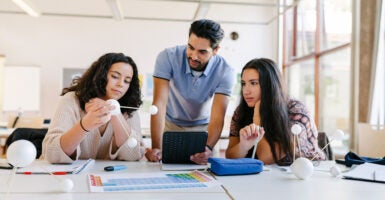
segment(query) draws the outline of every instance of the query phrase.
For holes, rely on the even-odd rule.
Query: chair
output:
[[[32,142],[35,146],[37,151],[36,158],[39,158],[42,152],[42,142],[48,130],[47,128],[38,129],[32,128],[16,128],[7,139],[6,142],[5,146],[6,148],[10,146],[12,142],[23,139]]]
[[[328,143],[329,145],[323,150],[326,156],[326,159],[329,160],[333,160],[334,157],[333,154],[331,147],[329,143],[329,141],[328,137],[325,132],[318,132],[318,138],[317,136],[319,148],[324,148]]]

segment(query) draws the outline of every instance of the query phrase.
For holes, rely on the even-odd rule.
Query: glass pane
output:
[[[315,41],[316,19],[316,1],[312,0],[304,0],[299,2],[298,7],[297,14],[297,29],[296,38],[297,36],[296,45],[296,52],[292,55],[295,57],[299,57],[310,54],[310,53],[315,52]]]
[[[346,135],[346,139],[343,144],[339,144],[338,146],[344,149],[348,148],[348,141],[350,130],[349,131],[350,113],[350,93],[351,95],[350,84],[351,69],[350,64],[351,48],[346,48],[335,53],[323,56],[320,60],[320,92],[319,99],[320,97],[319,120],[319,129],[329,134],[329,135],[338,129],[343,130]],[[342,151],[341,154],[345,154]],[[335,144],[333,148],[335,149]]]
[[[290,97],[297,99],[303,102],[306,106],[310,112],[311,115],[314,119],[315,106],[314,83],[314,59],[308,60],[288,67],[286,72],[287,78],[288,93]]]
[[[285,61],[287,61],[291,60],[293,53],[293,43],[294,39],[293,34],[293,9],[289,9],[288,11],[287,9],[285,16],[286,16],[285,21],[285,30],[284,30],[286,34],[285,37],[286,49],[283,50],[287,52],[287,58],[284,59],[288,59]]]
[[[352,19],[352,14],[351,1],[343,0],[325,0],[323,6],[322,4],[324,15],[321,11],[321,19],[323,19],[323,24],[321,21],[321,30],[320,35],[321,39],[320,46],[321,50],[325,50],[330,49],[343,44],[349,43],[351,39]]]
[[[295,10],[291,9],[287,10],[286,15],[285,23],[286,27],[285,29],[286,37],[286,44],[287,60],[289,61],[295,58],[301,57],[309,54],[315,51],[315,41],[316,19],[316,13],[315,6],[316,1],[312,0],[303,0],[298,3],[297,11],[296,22],[294,21],[295,17]]]

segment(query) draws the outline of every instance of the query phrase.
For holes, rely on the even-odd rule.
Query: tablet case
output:
[[[208,135],[206,131],[167,131],[163,134],[162,151],[162,163],[170,163],[187,164],[194,163],[190,160],[190,156],[196,153],[200,153],[205,151],[206,144]]]
[[[249,158],[228,159],[224,158],[209,158],[208,161],[211,164],[210,169],[214,174],[219,175],[239,175],[252,174],[259,173],[264,170],[263,169],[263,162],[257,159]]]

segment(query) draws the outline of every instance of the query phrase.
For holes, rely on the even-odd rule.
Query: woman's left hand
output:
[[[263,128],[253,123],[247,126],[246,126],[240,130],[240,144],[245,147],[250,148],[255,144],[256,140],[259,140],[264,136],[265,132]]]
[[[93,98],[88,102],[86,103],[85,108],[86,114],[83,118],[83,126],[89,130],[91,130],[100,126],[107,123],[110,120],[111,116],[111,110],[113,110],[113,106],[108,104],[104,100],[97,98]]]

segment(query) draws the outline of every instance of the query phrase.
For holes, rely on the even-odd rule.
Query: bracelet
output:
[[[207,145],[206,146],[211,152],[213,149],[211,146]]]
[[[82,117],[80,120],[80,125],[82,129],[86,132],[89,132],[89,130],[85,129],[82,123]]]

